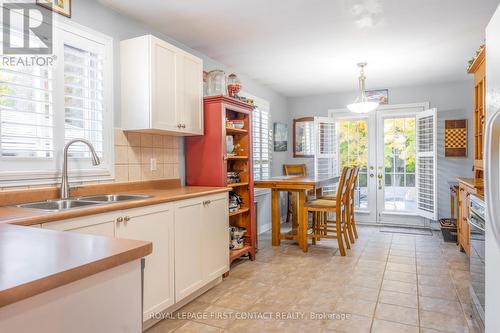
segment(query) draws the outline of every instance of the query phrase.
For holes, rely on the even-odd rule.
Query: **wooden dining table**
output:
[[[339,176],[325,177],[293,176],[278,176],[254,181],[254,187],[259,188],[269,188],[272,192],[272,246],[280,246],[282,240],[294,240],[298,242],[300,248],[307,252],[307,247],[304,245],[307,244],[307,218],[304,214],[304,205],[306,201],[306,193],[309,191],[315,191],[317,195],[321,195],[322,188],[328,185],[332,185],[338,182]],[[297,193],[297,209],[296,213],[297,219],[297,228],[292,227],[292,231],[285,234],[281,234],[279,195],[281,191]]]

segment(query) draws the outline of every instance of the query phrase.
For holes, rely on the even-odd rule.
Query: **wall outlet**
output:
[[[157,160],[155,158],[151,158],[150,161],[150,167],[151,171],[156,171],[157,169]]]

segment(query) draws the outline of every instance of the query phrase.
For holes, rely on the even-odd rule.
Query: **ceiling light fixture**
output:
[[[365,83],[366,77],[364,74],[364,68],[368,63],[358,63],[357,66],[361,68],[360,72],[359,81],[359,95],[353,104],[347,104],[347,108],[352,112],[357,113],[368,113],[375,110],[379,106],[378,102],[369,101],[366,95],[365,90]]]

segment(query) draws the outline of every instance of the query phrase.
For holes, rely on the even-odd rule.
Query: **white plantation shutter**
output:
[[[21,158],[53,158],[53,133],[52,82],[51,72],[48,68],[34,67],[21,67],[15,68],[4,66],[0,67],[0,150],[2,158],[14,157]]]
[[[314,173],[315,177],[320,178],[333,177],[338,175],[338,149],[336,123],[332,118],[322,117],[315,117],[314,120],[315,145],[314,164]],[[324,187],[323,188],[323,193],[335,193],[334,184]]]
[[[270,148],[269,111],[262,107],[256,107],[252,114],[252,132],[253,168],[254,179],[256,180],[266,178],[270,176],[270,169],[271,157]]]
[[[420,215],[428,219],[437,220],[437,182],[436,178],[437,174],[437,143],[436,139],[437,131],[437,111],[435,108],[416,114],[416,174],[417,196],[417,208]]]
[[[65,127],[65,142],[77,138],[83,138],[89,140],[93,145],[99,155],[102,159],[103,145],[103,126],[104,104],[103,75],[103,59],[104,53],[102,45],[96,43],[92,45],[88,41],[72,36],[71,40],[64,43],[64,85]],[[74,158],[89,158],[90,154],[86,146],[82,145],[73,145],[69,151],[70,156]]]
[[[33,66],[8,66],[2,62],[0,66],[0,156],[5,162],[5,166],[10,162],[4,159],[23,158],[37,158],[39,163],[43,163],[43,158],[52,158],[54,149],[52,137],[53,117],[53,82],[52,71],[49,67]],[[22,21],[14,18],[12,19],[10,29],[11,44],[19,47],[23,45]],[[37,39],[31,40],[32,46],[39,47],[44,45]],[[2,30],[6,28],[1,26]]]

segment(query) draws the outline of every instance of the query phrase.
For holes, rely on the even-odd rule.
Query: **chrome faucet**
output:
[[[67,199],[69,196],[68,172],[68,150],[71,145],[78,142],[83,143],[88,146],[92,156],[92,163],[95,167],[100,164],[99,158],[92,144],[88,141],[84,139],[73,139],[66,144],[64,149],[63,156],[64,160],[63,161],[62,176],[60,194],[60,199]]]

